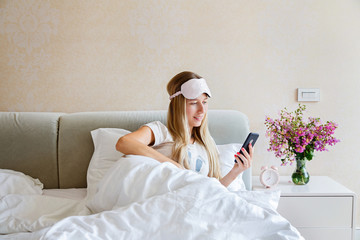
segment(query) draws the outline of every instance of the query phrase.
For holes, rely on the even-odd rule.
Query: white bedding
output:
[[[20,216],[18,224],[28,225],[30,220],[37,223],[30,230],[34,233],[16,233],[0,236],[0,239],[218,239],[303,239],[295,228],[275,210],[280,196],[280,192],[257,192],[245,191],[231,192],[220,184],[217,180],[202,176],[191,171],[179,169],[168,163],[161,164],[154,160],[145,157],[135,156],[128,156],[120,159],[99,184],[97,193],[92,199],[78,200],[40,195],[9,195],[5,198],[0,199],[0,223],[2,232],[6,234],[2,226],[9,224],[6,216]],[[92,210],[96,214],[90,214],[88,207]],[[39,217],[42,221],[35,221]]]

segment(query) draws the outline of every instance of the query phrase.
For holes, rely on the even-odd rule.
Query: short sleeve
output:
[[[159,121],[155,121],[144,125],[147,126],[153,131],[155,139],[155,141],[153,145],[153,147],[165,142],[172,142],[173,140],[167,128],[164,124]]]

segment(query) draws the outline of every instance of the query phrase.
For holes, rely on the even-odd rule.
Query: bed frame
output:
[[[166,111],[114,111],[112,112],[98,112],[60,113],[38,112],[34,113],[26,112],[0,112],[0,168],[20,171],[40,180],[47,189],[56,188],[85,188],[87,170],[94,148],[90,131],[99,128],[121,128],[133,131],[146,123],[157,120],[166,123]],[[249,124],[247,116],[238,111],[230,110],[208,110],[210,132],[217,144],[242,143],[249,132]],[[246,188],[251,190],[251,168],[244,172],[243,177]]]

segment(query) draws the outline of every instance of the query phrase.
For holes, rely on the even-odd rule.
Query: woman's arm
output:
[[[251,144],[249,146],[249,154],[243,147],[242,152],[245,154],[243,155],[239,153],[236,154],[235,157],[237,161],[227,175],[220,179],[220,182],[226,187],[228,187],[236,178],[239,174],[249,168],[252,164],[253,148]],[[243,162],[243,163],[239,160],[241,159]]]
[[[155,139],[154,133],[152,131],[148,126],[143,126],[136,131],[126,135],[120,138],[119,139],[116,144],[116,150],[121,152],[126,155],[141,155],[145,156],[150,157],[161,162],[170,162],[182,169],[184,168],[180,164],[160,153],[148,146],[154,143]]]

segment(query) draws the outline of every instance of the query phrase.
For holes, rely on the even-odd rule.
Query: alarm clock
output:
[[[278,174],[278,169],[274,166],[269,167],[271,168],[265,167],[263,166],[261,169],[262,171],[260,175],[260,181],[262,185],[263,185],[267,188],[273,187],[273,186],[277,185],[280,179],[279,172]]]

